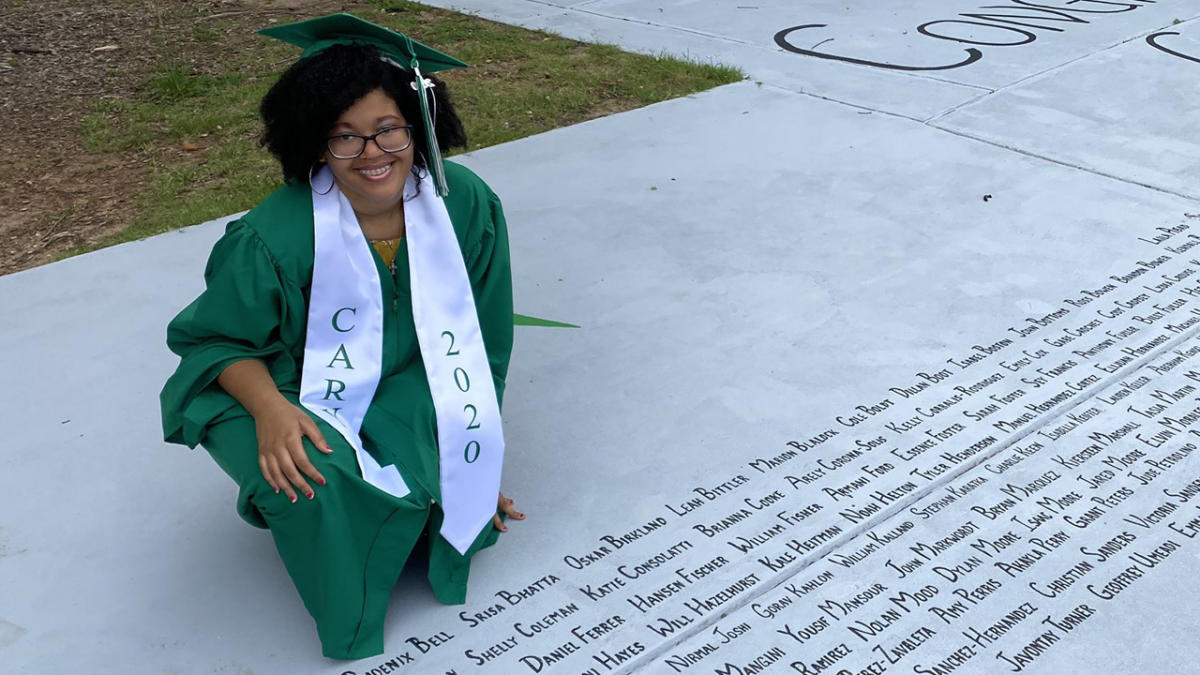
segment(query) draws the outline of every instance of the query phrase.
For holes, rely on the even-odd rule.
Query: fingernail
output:
[[[307,496],[308,499],[311,500],[315,497],[315,492],[311,492],[313,493],[308,493]]]
[[[277,494],[281,491],[277,488],[275,488],[274,491],[275,494]]]
[[[327,445],[326,444],[325,449],[326,451],[331,452],[333,451],[333,448],[331,446]]]
[[[318,484],[322,486],[326,485],[326,481],[325,479],[321,479]]]
[[[507,533],[508,532],[508,528],[506,526],[502,526],[501,528],[501,532]]]
[[[293,495],[290,499],[293,504],[297,502],[298,498],[297,496]]]
[[[517,516],[519,519],[523,519],[525,518],[525,514],[521,513],[518,513]]]

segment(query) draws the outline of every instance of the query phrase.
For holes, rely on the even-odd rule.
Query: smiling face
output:
[[[338,159],[326,150],[323,158],[328,164],[340,189],[360,216],[379,216],[399,207],[402,203],[405,183],[413,164],[414,150],[413,144],[400,152],[384,152],[374,141],[368,141],[360,156],[350,159]],[[384,129],[408,124],[394,100],[381,89],[375,89],[366,94],[343,112],[329,133],[330,137],[345,133],[367,136],[373,135]]]

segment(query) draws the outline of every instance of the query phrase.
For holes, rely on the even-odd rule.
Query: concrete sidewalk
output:
[[[1181,457],[1142,491],[1145,458],[1114,475],[1104,495],[1125,484],[1135,497],[1076,530],[1059,519],[1083,515],[1084,504],[1068,505],[1038,537],[1063,529],[1072,539],[1028,575],[1005,577],[990,566],[951,584],[924,569],[905,581],[883,565],[915,541],[941,540],[972,517],[991,542],[1033,502],[1018,500],[999,523],[967,508],[1001,508],[1000,483],[1060,472],[1056,500],[1103,469],[1098,458],[1076,471],[1052,462],[1048,454],[1078,452],[1085,432],[1061,433],[1002,480],[984,469],[1095,406],[1091,424],[1117,429],[1154,400],[1103,403],[1139,377],[1164,378],[1154,388],[1183,391],[1185,368],[1163,367],[1196,343],[1190,270],[1200,271],[1186,245],[1200,230],[1200,115],[1198,2],[1004,3],[1004,10],[940,0],[917,7],[773,2],[463,0],[436,4],[582,39],[739,65],[747,81],[462,156],[503,198],[510,225],[518,312],[581,324],[580,330],[519,329],[506,398],[506,488],[530,517],[477,559],[466,607],[440,607],[416,574],[407,574],[393,596],[385,656],[347,664],[322,659],[314,629],[266,535],[234,515],[235,488],[207,456],[160,442],[157,393],[176,361],[164,346],[165,323],[202,288],[202,267],[223,223],[208,223],[0,278],[0,352],[11,396],[0,418],[15,434],[0,452],[0,670],[18,673],[365,673],[796,672],[847,644],[828,671],[864,672],[875,658],[896,673],[950,658],[968,627],[982,629],[1029,601],[1038,614],[957,672],[1010,669],[994,652],[1034,654],[1022,672],[1195,672],[1196,547],[1163,520],[1144,532],[1121,518],[1146,514],[1200,473],[1196,457]],[[956,588],[981,588],[991,575],[1005,586],[961,624],[936,620],[923,608],[860,636],[846,625],[881,621],[885,607],[865,609],[804,640],[778,632],[820,622],[816,601],[846,601],[881,584],[892,594],[933,585],[943,606]],[[1124,530],[1134,530],[1143,554],[1169,539],[1182,546],[1116,600],[1102,604],[1078,583],[1052,600],[1029,592]],[[1030,651],[1044,613],[1056,619],[1086,601],[1102,611],[1057,644]],[[967,484],[979,492],[925,520],[913,514]],[[1094,346],[1107,329],[1129,361],[1071,354]],[[760,610],[807,583],[821,588],[768,618]],[[864,551],[864,543],[905,524],[891,553]],[[1183,443],[1184,431],[1143,454],[1160,463]],[[1021,389],[1029,395],[985,413],[985,397]],[[1101,563],[1088,582],[1103,587],[1126,563]],[[937,451],[907,454],[930,430]],[[1017,425],[1019,411],[1036,399],[1045,409]]]

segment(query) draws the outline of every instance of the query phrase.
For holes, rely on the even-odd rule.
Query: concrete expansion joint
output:
[[[924,119],[889,110],[846,101],[826,95],[791,87],[781,84],[754,81],[755,85],[791,95],[795,95],[819,100],[861,111],[924,124]],[[734,86],[742,83],[735,83],[727,86]]]
[[[757,83],[753,86],[760,86],[791,95],[802,96],[843,106],[857,110],[918,123],[935,130],[982,143],[1001,149],[1035,159],[1109,179],[1193,201],[1200,202],[1200,196],[1176,191],[1148,183],[1133,180],[1080,165],[1053,158],[1013,146],[933,123],[943,115],[928,119],[924,119],[874,107],[849,102],[821,94],[767,82]],[[724,86],[748,86],[748,82],[744,81]]]
[[[983,102],[989,97],[998,93],[1003,93],[1055,73],[1072,65],[1120,47],[1134,41],[1144,40],[1150,35],[1184,25],[1200,19],[1200,14],[1183,20],[1178,23],[1152,29],[1124,39],[1085,54],[1051,66],[994,89],[989,90],[980,96],[951,107],[944,111],[928,118],[927,122],[935,122],[945,117]]]
[[[546,0],[525,0],[531,3],[552,7],[565,11],[629,23],[639,24],[667,30],[689,34],[739,45],[757,47],[757,44],[739,39],[675,25],[625,17],[587,9],[580,6],[566,6]]]
[[[1057,159],[1008,144],[995,141],[979,136],[928,122],[924,122],[926,126],[957,136],[1029,157],[1108,179],[1189,200],[1195,202],[1200,202],[1200,194],[1192,194],[1181,192],[1152,184],[1123,177],[1078,164]]]

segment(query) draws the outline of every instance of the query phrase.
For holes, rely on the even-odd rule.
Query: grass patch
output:
[[[127,228],[94,244],[71,251],[69,255],[144,237],[250,208],[280,183],[279,166],[256,142],[261,130],[256,108],[265,92],[296,55],[295,47],[260,37],[234,49],[223,48],[220,36],[238,28],[217,20],[195,27],[190,43],[196,50],[220,49],[221,59],[186,52],[158,64],[138,81],[134,97],[96,102],[84,117],[79,132],[88,151],[138,153],[149,167],[148,185],[133,201],[133,216]],[[375,0],[352,11],[365,18],[414,36],[471,64],[471,68],[441,74],[449,84],[473,150],[740,80],[743,73],[733,68],[625,53],[613,47],[590,45],[400,0]],[[305,17],[279,16],[280,23]]]

